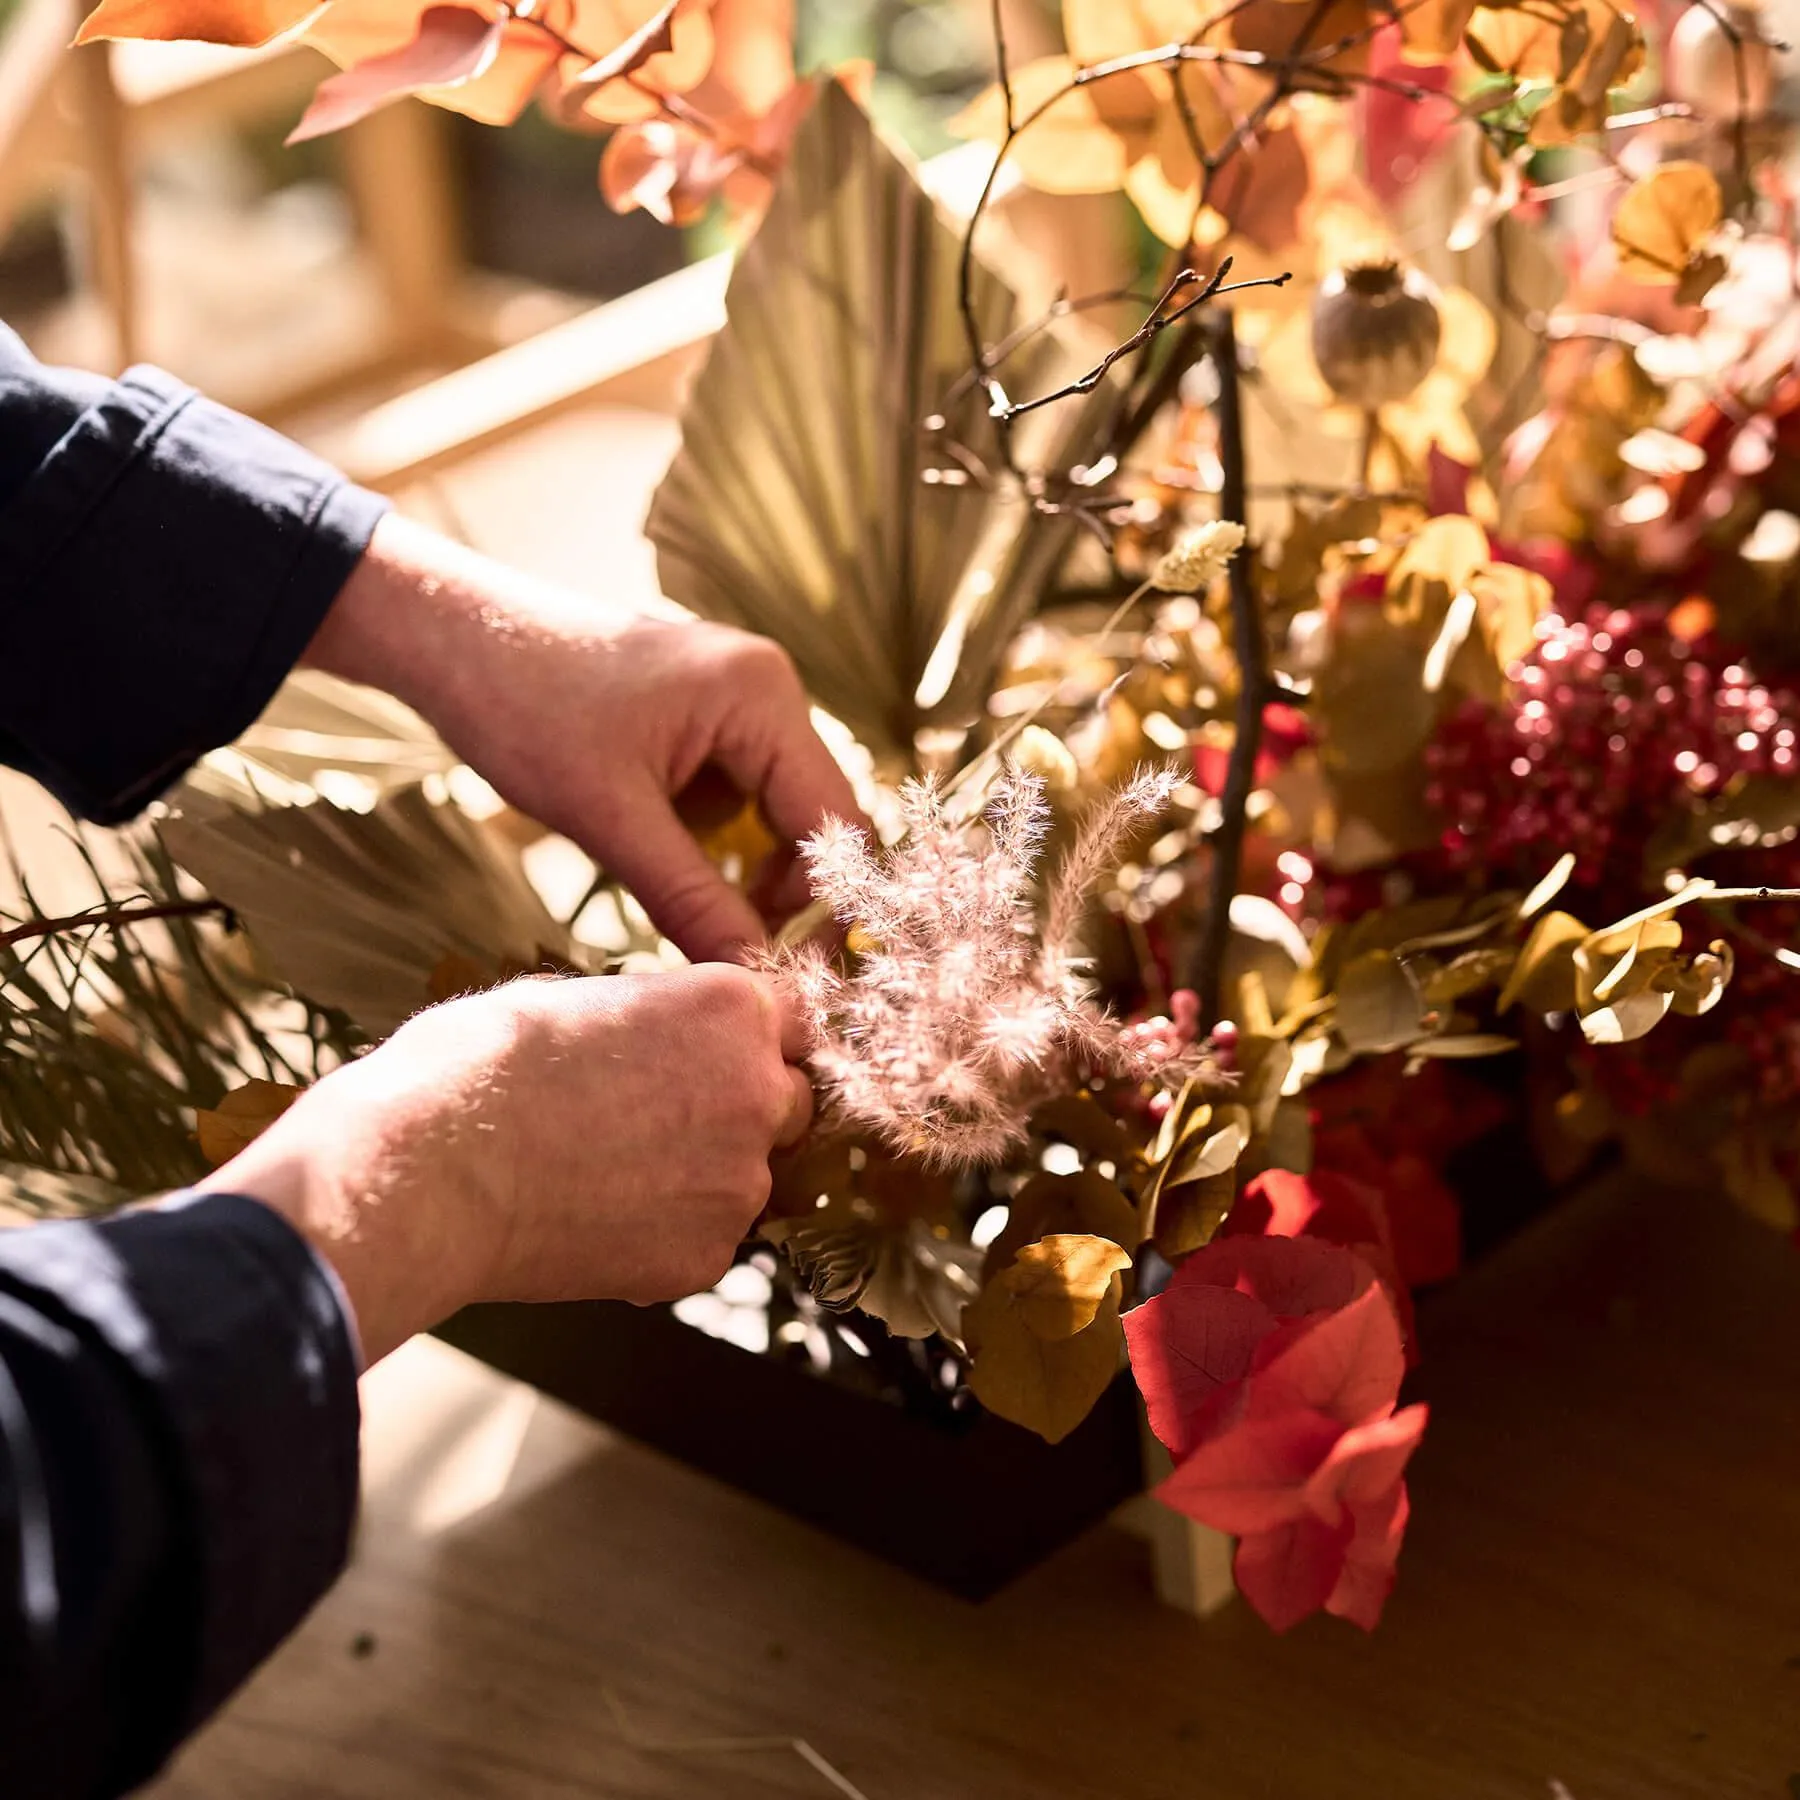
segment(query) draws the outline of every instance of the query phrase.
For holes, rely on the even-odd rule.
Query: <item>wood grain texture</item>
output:
[[[662,1736],[802,1734],[872,1800],[1349,1800],[1549,1800],[1558,1781],[1578,1800],[1783,1800],[1800,1765],[1800,1263],[1791,1247],[1708,1201],[1656,1192],[1620,1176],[1533,1229],[1432,1310],[1420,1389],[1435,1411],[1413,1482],[1414,1523],[1388,1619],[1373,1639],[1323,1619],[1276,1639],[1238,1603],[1201,1622],[1155,1605],[1145,1545],[1103,1527],[984,1607],[954,1601],[574,1418],[439,1347],[415,1344],[367,1382],[368,1506],[356,1565],[301,1633],[154,1790],[156,1800],[440,1800],[830,1796],[828,1782],[790,1753],[666,1754],[633,1747],[603,1701],[613,1689],[642,1731]]]

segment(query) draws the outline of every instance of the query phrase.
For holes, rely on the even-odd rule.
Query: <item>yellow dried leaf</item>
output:
[[[1497,1002],[1497,1011],[1503,1013],[1522,1000],[1534,1012],[1546,1014],[1571,1010],[1576,1002],[1575,950],[1590,937],[1589,927],[1565,911],[1552,911],[1540,916],[1519,952],[1515,966]]]
[[[1192,1083],[1168,1114],[1152,1153],[1156,1173],[1144,1202],[1145,1234],[1164,1257],[1173,1262],[1206,1245],[1216,1233],[1237,1198],[1237,1165],[1252,1136],[1253,1122],[1249,1109],[1239,1104],[1212,1105],[1194,1100]]]
[[[1029,1178],[1010,1202],[1008,1224],[988,1249],[985,1268],[990,1279],[1005,1269],[1026,1245],[1052,1235],[1079,1233],[1135,1247],[1141,1236],[1136,1210],[1117,1185],[1090,1167],[1065,1175],[1041,1172]]]
[[[1487,564],[1490,552],[1487,534],[1474,520],[1463,515],[1450,514],[1432,518],[1419,528],[1389,571],[1386,586],[1386,606],[1396,619],[1421,623],[1435,632],[1453,597],[1467,587],[1476,572]]]
[[[1347,1048],[1358,1054],[1378,1055],[1410,1045],[1427,1032],[1426,1010],[1417,987],[1409,972],[1386,951],[1372,951],[1348,963],[1339,976],[1334,1017],[1335,1030]]]
[[[1650,988],[1646,988],[1595,1010],[1581,1013],[1581,1029],[1588,1042],[1598,1045],[1620,1044],[1633,1041],[1647,1034],[1667,1013],[1672,1002],[1672,995]]]
[[[1621,271],[1647,283],[1675,284],[1717,227],[1722,217],[1722,197],[1717,178],[1701,163],[1677,160],[1660,166],[1632,185],[1620,202],[1613,219],[1612,235]]]
[[[1118,1273],[1131,1266],[1132,1256],[1116,1242],[1085,1234],[1057,1234],[1023,1247],[994,1283],[1010,1295],[1027,1328],[1039,1337],[1050,1341],[1072,1337],[1092,1324]]]
[[[1667,988],[1672,996],[1675,1011],[1689,1017],[1703,1016],[1719,1002],[1734,973],[1735,959],[1731,946],[1723,940],[1714,940],[1709,946],[1686,963],[1675,961],[1657,976],[1657,985]]]
[[[1498,669],[1503,672],[1526,655],[1535,643],[1537,623],[1550,608],[1553,592],[1550,582],[1543,575],[1515,564],[1487,564],[1470,577],[1469,590],[1474,596],[1484,639]]]
[[[1463,35],[1475,11],[1474,0],[1419,0],[1418,4],[1408,6],[1398,12],[1404,60],[1409,64],[1430,66],[1449,61],[1461,47]]]
[[[1024,126],[1012,147],[1010,159],[1026,183],[1045,192],[1067,194],[1106,193],[1121,188],[1132,165],[1152,148],[1160,115],[1159,95],[1151,82],[1130,72],[1074,88],[1075,63],[1064,55],[1034,60],[1011,73],[1014,124]],[[972,102],[952,123],[958,135],[999,145],[1006,141],[1006,98],[997,83]]]
[[[1049,1338],[1038,1335],[1027,1323],[1014,1295],[997,1281],[989,1284],[963,1312],[963,1336],[972,1358],[968,1386],[987,1410],[1033,1431],[1050,1443],[1060,1442],[1084,1420],[1118,1374],[1124,1346],[1117,1276],[1112,1278],[1090,1325],[1069,1337]]]
[[[1354,773],[1371,773],[1398,767],[1423,746],[1436,721],[1438,700],[1424,685],[1425,649],[1418,632],[1374,607],[1359,607],[1342,611],[1334,623],[1328,660],[1315,679],[1314,709],[1322,729],[1321,752],[1327,765]]]
[[[293,1104],[304,1090],[298,1087],[254,1079],[224,1096],[216,1109],[196,1111],[196,1130],[201,1152],[215,1169],[240,1153]]]

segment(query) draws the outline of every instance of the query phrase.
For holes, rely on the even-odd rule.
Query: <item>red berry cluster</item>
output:
[[[1662,609],[1596,606],[1572,621],[1551,614],[1541,623],[1535,649],[1511,670],[1513,697],[1495,709],[1470,702],[1449,720],[1429,751],[1430,799],[1445,820],[1441,849],[1454,871],[1479,867],[1511,879],[1534,880],[1567,850],[1578,858],[1574,887],[1621,901],[1626,912],[1644,903],[1645,853],[1672,815],[1707,803],[1741,776],[1800,774],[1800,696],[1759,683],[1745,666],[1704,641],[1688,644],[1669,630]]]
[[[1597,604],[1572,621],[1552,615],[1541,623],[1536,648],[1510,672],[1513,695],[1497,709],[1469,703],[1448,721],[1430,750],[1430,799],[1445,820],[1440,849],[1452,879],[1479,868],[1488,879],[1529,886],[1566,850],[1575,853],[1574,910],[1597,918],[1629,914],[1664,891],[1651,849],[1672,818],[1704,807],[1744,776],[1800,777],[1800,694],[1759,682],[1741,659],[1709,638],[1688,643],[1670,630],[1663,607],[1621,608]],[[1775,958],[1773,948],[1800,942],[1800,908],[1760,904],[1745,919],[1755,936],[1733,935],[1739,974],[1719,1014],[1706,1021],[1746,1049],[1767,1098],[1800,1096],[1800,973]],[[1800,844],[1789,831],[1746,848],[1728,838],[1704,857],[1703,872],[1731,885],[1800,886]],[[1669,1081],[1680,1058],[1653,1053],[1639,1072]],[[1610,1077],[1626,1079],[1625,1061],[1611,1055]],[[1707,920],[1694,920],[1700,935],[1712,935]]]

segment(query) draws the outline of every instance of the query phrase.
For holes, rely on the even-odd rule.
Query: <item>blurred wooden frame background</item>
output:
[[[0,42],[0,237],[32,206],[54,196],[77,208],[83,280],[96,294],[107,322],[113,373],[142,356],[144,293],[132,247],[137,173],[145,155],[189,132],[295,119],[330,64],[297,43],[241,52],[198,43],[133,43],[69,47],[86,7],[78,0],[23,0]],[[386,312],[380,337],[337,369],[288,390],[274,389],[257,410],[273,417],[300,412],[359,385],[429,365],[454,365],[490,351],[496,341],[464,298],[454,182],[441,114],[420,104],[387,108],[335,139],[335,154],[382,291]]]

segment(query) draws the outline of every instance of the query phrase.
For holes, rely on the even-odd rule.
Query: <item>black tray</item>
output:
[[[971,1405],[916,1404],[823,1377],[778,1356],[756,1354],[677,1320],[670,1310],[602,1302],[468,1308],[438,1330],[444,1340],[618,1430],[965,1597],[986,1597],[1109,1514],[1144,1485],[1135,1384],[1123,1374],[1079,1428],[1055,1447]],[[1463,1204],[1465,1263],[1474,1263],[1551,1203],[1564,1188],[1547,1182],[1532,1153],[1520,1106],[1519,1117],[1457,1154],[1446,1171]],[[1489,1076],[1505,1087],[1518,1059],[1506,1058]]]

